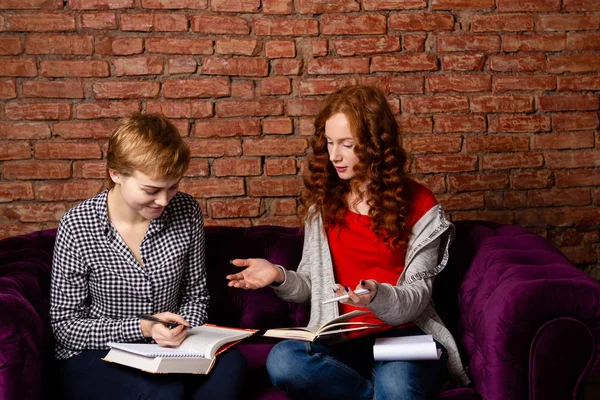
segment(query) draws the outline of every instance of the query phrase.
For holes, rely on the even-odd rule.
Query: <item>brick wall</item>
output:
[[[297,225],[297,196],[301,187],[300,173],[312,130],[312,119],[325,95],[344,85],[362,83],[382,87],[400,123],[404,145],[411,155],[410,171],[433,190],[454,220],[479,219],[522,224],[545,236],[590,273],[599,278],[600,176],[599,92],[600,88],[600,0],[91,0],[1,0],[0,9],[0,237],[53,227],[68,208],[103,189],[105,141],[117,118],[135,111],[160,112],[173,119],[192,148],[193,162],[181,188],[199,199],[208,223],[241,226],[256,224]]]

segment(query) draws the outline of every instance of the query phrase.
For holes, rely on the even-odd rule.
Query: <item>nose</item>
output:
[[[168,195],[166,191],[162,191],[160,192],[159,192],[155,200],[155,203],[160,206],[162,207],[166,207],[168,205],[169,201]]]
[[[334,145],[332,147],[331,145],[329,157],[331,162],[334,163],[340,161],[341,161],[341,153],[339,150],[338,146]]]

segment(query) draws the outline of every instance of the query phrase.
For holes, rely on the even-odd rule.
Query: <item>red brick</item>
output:
[[[600,33],[594,32],[595,33],[572,32],[568,32],[567,35],[567,45],[569,50],[600,50]]]
[[[5,107],[5,117],[10,120],[19,120],[23,119],[28,120],[42,120],[46,119],[53,120],[58,119],[58,120],[71,118],[71,104],[65,103],[8,103]]]
[[[34,143],[34,152],[35,158],[42,159],[98,159],[102,157],[100,145],[96,143],[84,143],[62,142],[43,142],[41,143]]]
[[[410,134],[433,133],[433,123],[431,117],[398,117],[397,120],[399,127],[399,133],[404,134]]]
[[[188,121],[172,119],[171,121],[176,128],[181,137],[185,137],[189,135],[190,131],[190,124]],[[205,108],[211,108],[212,110],[212,104],[210,104]]]
[[[184,176],[189,177],[208,177],[210,173],[209,172],[209,167],[208,160],[196,159],[195,158],[190,160],[190,164],[188,169],[184,175]]]
[[[142,7],[152,9],[207,9],[208,5],[208,0],[142,0]]]
[[[45,98],[85,98],[84,89],[82,83],[77,81],[26,81],[22,83],[22,97]]]
[[[28,182],[0,182],[0,202],[7,202],[17,200],[30,200],[34,198],[34,195],[32,183]]]
[[[240,139],[237,138],[233,139],[198,139],[187,141],[191,151],[192,157],[222,157],[224,156],[229,157],[238,156],[242,154]]]
[[[385,15],[377,14],[350,15],[340,14],[326,14],[322,16],[320,21],[321,33],[325,35],[356,35],[379,34],[385,34],[387,31],[387,20]]]
[[[442,140],[439,136],[428,136],[406,137],[402,139],[402,147],[410,154],[446,153],[456,153],[460,151],[462,144],[462,136],[458,135],[445,135]]]
[[[168,73],[172,74],[195,73],[197,69],[197,63],[194,57],[190,56],[183,56],[177,57],[168,58],[167,65],[168,63]]]
[[[376,56],[372,57],[372,63],[371,70],[374,72],[401,72],[424,71],[433,71],[438,69],[436,54],[423,54],[416,54],[380,56]]]
[[[258,116],[281,115],[283,114],[283,105],[281,101],[277,100],[262,99],[260,100],[221,100],[216,103],[217,116],[222,117],[251,116]]]
[[[215,52],[218,54],[230,54],[251,56],[256,54],[259,48],[259,44],[257,39],[235,38],[229,38],[225,39],[217,39],[215,46]]]
[[[500,12],[533,11],[542,12],[560,11],[561,1],[559,0],[498,0],[497,10]]]
[[[419,173],[457,172],[462,172],[473,171],[477,169],[477,156],[459,155],[438,155],[436,156],[430,156],[416,157],[414,160],[414,172]]]
[[[187,32],[188,28],[188,20],[186,15],[176,14],[154,14],[154,31],[159,32]]]
[[[404,94],[415,94],[424,93],[424,78],[416,76],[360,76],[360,83],[364,85],[374,86],[379,88],[387,94],[393,93]]]
[[[450,14],[414,13],[391,13],[389,19],[390,30],[411,31],[440,31],[444,30],[451,31],[454,27],[454,16]]]
[[[467,97],[461,96],[421,96],[419,97],[407,97],[402,99],[402,111],[414,114],[451,112],[468,111],[469,107]]]
[[[318,29],[318,21],[315,19],[299,19],[281,18],[273,19],[264,17],[262,18],[253,20],[252,24],[255,35],[260,36],[317,36],[319,32]]]
[[[564,34],[514,34],[512,35],[503,35],[503,51],[508,52],[541,52],[562,51],[567,48],[567,36]],[[569,46],[569,50],[573,47]]]
[[[191,55],[201,54],[206,55],[213,54],[213,41],[205,39],[190,39],[168,38],[147,38],[145,41],[146,52],[152,53],[183,54],[193,54]]]
[[[592,129],[598,129],[599,119],[597,113],[593,112],[585,113],[579,112],[581,113],[560,113],[552,115],[552,125],[554,130],[561,131],[583,130]]]
[[[371,54],[385,53],[399,51],[400,49],[400,39],[396,36],[379,36],[377,37],[367,37],[351,39],[342,39],[333,41],[333,47],[337,55],[344,56],[366,55]]]
[[[268,59],[256,58],[224,58],[210,57],[205,59],[201,68],[203,74],[216,75],[252,76],[268,76]]]
[[[314,123],[314,119],[312,118],[299,118],[299,124],[298,124],[301,137],[302,136],[309,136],[314,134],[315,132]]]
[[[262,120],[262,134],[293,134],[293,122],[291,118],[283,117],[281,118],[270,118]]]
[[[311,55],[315,57],[319,57],[326,56],[328,55],[329,47],[328,41],[326,40],[321,40],[315,39],[311,41]]]
[[[466,138],[466,149],[468,153],[477,153],[482,152],[486,153],[491,152],[502,152],[525,151],[529,151],[529,138],[524,136],[495,136],[471,136]]]
[[[303,223],[302,216],[272,216],[270,217],[263,217],[255,221],[254,224],[263,226],[268,225],[281,226],[295,228],[300,228]]]
[[[542,90],[556,90],[556,78],[552,76],[528,75],[530,76],[523,75],[517,76],[511,75],[509,76],[494,76],[493,81],[494,89],[498,91],[508,91],[517,90],[521,91]]]
[[[13,76],[17,77],[36,76],[37,74],[37,69],[36,64],[34,58],[21,58],[17,59],[0,59],[0,76]]]
[[[554,182],[553,175],[552,171],[546,170],[530,170],[526,171],[522,171],[514,172],[511,175],[511,187],[515,189],[523,189],[544,188],[548,188],[552,186]]]
[[[16,85],[16,81],[13,79],[0,79],[0,99],[7,99],[16,98],[17,96]]]
[[[83,35],[79,36],[65,35],[27,35],[25,38],[25,51],[30,54],[49,54],[82,55],[91,55],[93,52],[94,41],[92,36],[87,36]]]
[[[498,71],[505,72],[509,71],[514,72],[525,72],[544,71],[546,67],[546,57],[542,54],[534,54],[530,55],[490,55],[490,69],[493,71]]]
[[[45,77],[105,77],[110,75],[109,65],[106,61],[94,60],[62,60],[58,61],[48,60],[46,61],[40,61],[40,74]],[[2,70],[2,66],[0,61],[0,70]]]
[[[230,199],[225,201],[221,200],[213,200],[209,201],[210,216],[213,218],[249,217],[255,217],[260,215],[260,199]]]
[[[230,34],[245,35],[249,34],[250,29],[247,21],[240,17],[235,16],[211,15],[196,15],[191,18],[191,28],[193,32],[204,34]]]
[[[96,180],[71,180],[73,181],[61,182],[51,182],[39,184],[36,188],[36,196],[38,200],[43,201],[57,200],[60,201],[71,201],[87,199],[99,193],[103,187],[103,182]]]
[[[309,75],[335,74],[369,74],[369,58],[360,57],[362,58],[321,58],[313,59],[308,62],[307,71]]]
[[[515,224],[515,217],[512,211],[478,211],[456,211],[452,212],[452,217],[453,221],[470,220],[480,220],[494,222],[501,224]]]
[[[103,38],[96,41],[96,53],[104,55],[130,55],[143,53],[144,47],[142,38],[114,38],[111,37],[107,38]]]
[[[193,136],[198,137],[222,137],[245,136],[255,136],[260,135],[260,121],[251,119],[230,119],[226,120],[219,120],[197,121],[195,125]]]
[[[581,169],[575,169],[573,170],[561,170],[555,171],[556,181],[556,187],[561,188],[579,186],[600,186],[600,170],[598,169],[589,170]]]
[[[244,81],[236,80],[231,82],[231,97],[234,98],[236,97],[241,98],[253,98],[255,89],[254,88],[254,81]]]
[[[574,54],[572,55],[552,55],[548,56],[548,62],[547,64],[548,72],[555,74],[569,73],[596,72],[600,71],[600,54]]]
[[[22,39],[17,36],[5,36],[0,38],[0,55],[17,55],[23,53],[22,44]]]
[[[291,93],[291,83],[289,78],[283,77],[271,77],[260,80],[260,96],[277,95],[286,95]]]
[[[275,75],[300,75],[303,65],[303,61],[296,59],[277,59],[272,61],[272,67]]]
[[[543,166],[544,159],[541,154],[533,153],[518,153],[514,154],[508,154],[486,155],[482,156],[482,169],[501,169],[524,168],[534,168]]]
[[[275,14],[279,15],[286,14],[291,14],[293,10],[293,0],[262,0],[262,8],[263,14],[269,15],[270,14]]]
[[[425,51],[425,42],[427,38],[427,33],[421,34],[411,34],[407,35],[407,34],[403,35],[402,44],[402,50],[409,52],[421,52]]]
[[[415,9],[419,9],[426,8],[427,4],[426,0],[363,0],[363,9],[368,11],[379,10],[398,10]]]
[[[544,154],[546,162],[548,168],[571,168],[594,167],[600,166],[600,151],[596,150],[584,150],[582,151],[573,151],[551,152]]]
[[[142,81],[129,82],[121,81],[107,81],[93,84],[93,92],[96,99],[134,99],[142,97],[156,97],[160,90],[160,82]]]
[[[511,191],[507,192],[486,192],[484,196],[485,206],[486,204],[487,209],[494,210],[501,210],[508,209],[523,208],[527,206],[527,196],[526,192],[522,191],[516,191],[512,192]]]
[[[107,139],[110,135],[116,125],[116,121],[110,120],[98,120],[96,121],[72,121],[58,122],[54,123],[52,129],[55,136],[58,136],[64,139]]]
[[[303,79],[298,82],[298,90],[301,95],[320,95],[332,93],[344,87],[356,84],[355,78],[309,78],[307,79]]]
[[[69,161],[44,161],[30,160],[26,161],[4,162],[2,166],[2,175],[5,180],[27,180],[34,179],[38,180],[51,179],[66,179],[71,177],[71,166]]]
[[[318,98],[300,98],[298,99],[294,99],[286,100],[286,115],[291,116],[313,116],[317,114],[321,107],[324,99]]]
[[[443,70],[452,71],[482,71],[485,63],[486,57],[484,54],[474,53],[465,53],[463,54],[445,54],[441,56],[441,64]]]
[[[85,13],[81,14],[81,24],[82,28],[87,29],[108,30],[112,30],[117,28],[117,24],[116,15],[114,12],[101,12],[97,13]]]
[[[562,76],[557,78],[558,80],[558,91],[575,91],[600,90],[600,76]]]
[[[293,58],[296,54],[295,45],[295,41],[269,41],[264,44],[265,56],[268,58]]]
[[[438,52],[469,51],[481,51],[495,53],[500,51],[500,35],[471,35],[473,34],[454,36],[456,35],[444,35],[446,34],[438,36],[437,41],[437,48]]]
[[[595,264],[598,259],[597,250],[595,246],[574,246],[572,247],[561,247],[560,250],[569,260],[572,263],[576,265],[583,264]]]
[[[172,80],[168,80],[163,83],[163,92],[165,98],[212,98],[228,96],[230,93],[229,79],[221,77],[193,79]]]
[[[267,158],[265,161],[265,168],[267,176],[286,175],[294,175],[297,173],[297,169],[296,160],[292,158]]]
[[[459,116],[449,115],[434,115],[434,132],[442,133],[449,132],[464,133],[485,132],[486,128],[486,120],[484,116],[474,115],[463,115]]]
[[[0,207],[0,215],[6,220],[17,220],[24,223],[31,222],[46,222],[50,221],[55,222],[59,221],[60,219],[69,208],[66,204],[54,203],[47,203],[37,204],[28,203],[24,204],[8,204]]]
[[[414,180],[420,183],[428,188],[435,194],[443,193],[446,192],[446,187],[445,180],[444,176],[438,175],[428,175],[424,176],[418,177],[415,175]]]
[[[8,142],[0,142],[0,160],[8,160],[23,159],[27,159],[31,157],[31,151],[29,142],[25,141],[12,141]]]
[[[62,13],[55,13],[41,12],[39,13],[23,13],[5,16],[5,23],[8,31],[30,31],[37,32],[60,31],[76,31],[75,18],[74,14]]]
[[[218,12],[228,12],[251,13],[258,13],[260,5],[260,0],[242,0],[244,1],[236,0],[211,0],[210,4],[210,10]]]
[[[243,148],[243,153],[247,156],[280,156],[305,155],[308,147],[308,143],[306,139],[302,138],[266,138],[254,139],[244,139]]]
[[[597,230],[588,232],[584,231],[583,232],[576,229],[561,229],[559,230],[551,230],[548,235],[547,239],[557,246],[573,246],[585,243],[596,243],[600,238]],[[576,197],[586,197],[586,192],[590,192],[586,189],[570,189],[564,191],[566,192],[571,191]]]
[[[0,139],[46,139],[51,137],[50,129],[46,123],[30,122],[0,122]]]
[[[207,179],[188,181],[182,181],[180,185],[182,191],[191,195],[197,198],[224,197],[245,195],[243,178],[216,179],[212,179]]]
[[[466,193],[458,194],[452,193],[454,194],[448,194],[438,195],[437,199],[447,211],[459,210],[463,210],[478,209],[483,208],[484,204],[484,197],[483,193]]]
[[[213,116],[213,103],[208,101],[199,101],[195,100],[179,101],[153,100],[155,101],[148,101],[146,108],[148,113],[159,113],[164,115],[168,118],[205,118]]]
[[[493,95],[483,95],[481,96],[475,96],[471,97],[471,111],[478,113],[507,113],[530,112],[534,111],[534,104],[532,96]]]
[[[477,10],[482,9],[492,9],[495,5],[494,0],[431,0],[431,6],[433,10],[452,10],[475,9]]]
[[[595,0],[563,0],[563,6],[565,11],[600,11],[600,4]]]
[[[3,0],[0,4],[0,9],[63,9],[63,0]]]
[[[354,0],[329,0],[325,2],[321,0],[299,0],[299,12],[302,14],[316,14],[346,12],[355,12],[360,10],[360,5]]]
[[[285,177],[286,178],[254,178],[248,179],[248,195],[255,197],[270,197],[293,196],[299,195],[302,187],[302,182],[300,177],[289,178]]]
[[[392,113],[393,114],[395,115],[400,113],[400,100],[396,98],[392,97],[388,97],[387,100],[387,102],[389,106]]]
[[[598,110],[600,107],[600,103],[598,95],[564,95],[542,96],[537,96],[537,108],[541,111],[570,111],[572,110],[577,111]]]
[[[584,30],[597,30],[600,23],[600,15],[594,14],[571,14],[561,13],[559,14],[538,14],[534,16],[535,20],[535,29],[538,31],[561,31]]]
[[[470,24],[472,32],[496,32],[519,31],[533,31],[533,14],[480,14],[471,16],[468,20]]]
[[[262,174],[262,163],[260,158],[218,158],[213,163],[212,168],[214,175],[218,177],[227,176],[256,176]]]
[[[492,132],[526,132],[524,133],[550,131],[550,117],[543,115],[509,115],[507,116],[490,116],[489,121],[489,131]]]
[[[98,102],[83,103],[76,106],[76,117],[79,119],[113,118],[120,118],[124,115],[135,113],[140,111],[140,104],[136,101],[96,101]]]
[[[158,56],[148,56],[146,57],[142,57],[115,59],[113,61],[115,68],[115,76],[155,75],[162,74],[164,69],[163,62],[163,58]]]
[[[97,10],[113,9],[134,8],[134,0],[111,0],[107,2],[106,0],[69,0],[69,9]]]
[[[203,222],[204,222],[204,226],[216,226],[239,227],[248,227],[252,226],[252,220],[249,218],[239,218],[217,219],[205,218]]]
[[[429,90],[434,93],[439,92],[472,92],[491,91],[491,75],[467,74],[463,75],[433,75],[428,77],[427,80]]]
[[[154,24],[154,15],[149,13],[144,13],[142,14],[121,14],[120,19],[120,27],[122,31],[134,31],[149,32],[153,30]]]
[[[276,198],[278,199],[273,199],[268,208],[271,210],[271,214],[276,216],[293,215],[297,214],[297,208],[296,199],[292,198]]]

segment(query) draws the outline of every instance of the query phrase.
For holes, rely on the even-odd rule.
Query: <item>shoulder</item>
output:
[[[60,221],[62,225],[77,226],[81,224],[89,225],[99,221],[99,212],[102,208],[106,209],[106,193],[105,191],[97,195],[80,203],[69,210],[64,214]]]
[[[407,200],[409,204],[409,225],[413,224],[429,211],[433,207],[438,204],[438,203],[432,191],[425,186],[409,178],[406,185],[407,195]]]
[[[170,215],[171,215],[175,218],[186,218],[201,217],[201,210],[200,206],[194,197],[186,193],[182,192],[177,192],[170,202],[167,209]]]

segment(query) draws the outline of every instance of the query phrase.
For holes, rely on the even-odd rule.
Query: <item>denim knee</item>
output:
[[[302,357],[306,355],[306,343],[291,340],[287,340],[277,343],[270,352],[267,359],[266,365],[272,384],[283,390],[291,381],[298,382],[298,372]]]

